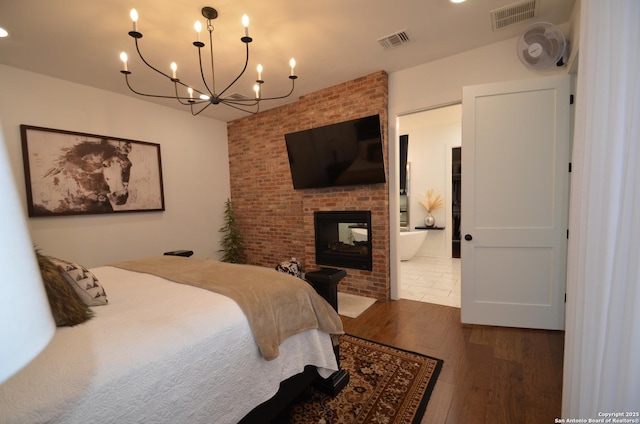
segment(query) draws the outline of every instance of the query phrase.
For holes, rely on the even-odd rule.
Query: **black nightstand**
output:
[[[337,312],[338,310],[337,285],[341,279],[342,279],[348,274],[345,270],[330,268],[321,268],[320,270],[309,272],[305,274],[305,280],[311,284],[314,288]]]
[[[305,274],[305,280],[310,283],[315,290],[338,312],[337,283],[347,275],[345,270],[330,268],[321,268],[320,270],[309,272]],[[333,373],[332,375],[325,379],[318,377],[314,382],[315,387],[329,395],[334,396],[340,392],[349,382],[349,373],[340,366],[339,345],[335,345],[334,350],[338,364],[339,370]]]
[[[192,256],[194,252],[190,250],[177,250],[173,251],[165,252],[164,255],[171,256],[175,256],[188,257]]]

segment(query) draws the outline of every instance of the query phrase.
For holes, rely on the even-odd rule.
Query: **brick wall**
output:
[[[385,300],[389,300],[390,280],[389,262],[388,147],[387,110],[388,102],[388,75],[380,71],[370,75],[318,91],[302,97],[295,103],[236,120],[228,123],[229,160],[230,164],[231,198],[239,229],[243,238],[249,263],[262,266],[272,267],[284,260],[295,257],[302,262],[305,271],[315,270],[314,221],[313,212],[319,210],[372,210],[373,271],[346,269],[348,275],[339,283],[339,291]],[[331,188],[300,190],[293,189],[284,137],[287,133],[354,119],[376,114],[381,116],[384,156],[388,183]]]

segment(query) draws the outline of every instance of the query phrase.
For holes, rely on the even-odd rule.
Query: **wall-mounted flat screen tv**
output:
[[[366,117],[339,123],[286,134],[285,138],[294,189],[302,189],[352,185],[386,183],[381,127],[379,114]]]

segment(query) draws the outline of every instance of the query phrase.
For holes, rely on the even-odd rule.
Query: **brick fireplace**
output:
[[[388,300],[390,291],[388,183],[389,179],[387,111],[388,95],[388,76],[384,71],[379,72],[306,95],[295,103],[250,116],[228,123],[228,136],[231,196],[237,223],[251,264],[272,267],[284,260],[294,257],[301,261],[305,271],[313,271],[324,265],[316,264],[314,216],[315,211],[371,211],[370,229],[374,235],[371,240],[371,270],[346,268],[347,276],[339,282],[338,291],[375,298],[384,301]],[[293,189],[284,137],[288,133],[349,120],[376,114],[381,115],[384,155],[387,183],[330,188],[299,190]]]

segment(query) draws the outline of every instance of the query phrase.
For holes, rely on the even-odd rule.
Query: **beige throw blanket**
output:
[[[229,297],[240,306],[247,318],[261,353],[266,360],[272,360],[278,357],[280,344],[289,336],[312,329],[318,329],[329,334],[335,335],[344,334],[342,323],[336,311],[306,282],[293,276],[264,267],[224,263],[219,261],[173,256],[161,256],[138,260],[117,263],[112,266],[132,271],[155,275],[179,283],[206,289]]]

